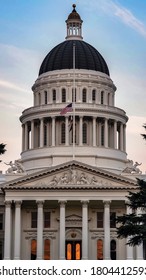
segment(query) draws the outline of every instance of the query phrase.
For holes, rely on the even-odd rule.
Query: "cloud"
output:
[[[111,0],[90,0],[92,1],[86,0],[88,1],[82,0],[83,4],[87,7],[88,4],[88,7],[89,11],[95,10],[95,8],[99,10],[99,9],[101,10],[102,9],[106,14],[111,15],[116,17],[126,25],[133,29],[141,35],[146,38],[146,27],[143,22],[138,19],[132,12],[124,7],[118,3]]]
[[[8,81],[0,80],[0,87],[3,87],[8,88],[14,90],[15,90],[23,92],[28,93],[31,91],[26,90],[26,89],[21,87],[16,84],[14,84]]]

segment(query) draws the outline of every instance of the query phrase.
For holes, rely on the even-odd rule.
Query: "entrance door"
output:
[[[82,250],[81,245],[81,241],[74,241],[70,240],[72,241],[66,241],[66,260],[80,260],[81,258],[81,254]]]

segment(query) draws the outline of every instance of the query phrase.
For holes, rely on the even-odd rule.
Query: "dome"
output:
[[[69,14],[68,19],[69,20],[76,19],[74,20],[78,19],[76,20],[81,20],[81,18],[79,14],[77,13],[75,7],[76,9],[76,5],[75,4],[71,5],[73,6],[73,9],[71,13]]]
[[[43,61],[40,68],[39,72],[39,76],[40,75],[49,71],[59,70],[66,69],[73,69],[73,46],[75,43],[75,68],[78,69],[82,69],[98,71],[103,73],[109,75],[109,72],[108,67],[104,59],[98,51],[92,46],[84,41],[80,40],[66,40],[53,48],[47,55]]]

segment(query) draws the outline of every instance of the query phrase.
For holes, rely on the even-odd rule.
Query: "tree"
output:
[[[0,155],[5,153],[6,151],[5,146],[7,145],[2,143],[0,145]],[[0,161],[1,163],[1,159]]]
[[[144,140],[146,140],[146,134],[141,134]],[[146,124],[145,124],[143,126],[146,130]]]
[[[127,205],[132,209],[132,213],[130,214],[124,214],[123,216],[119,216],[116,218],[116,222],[121,224],[117,229],[117,234],[118,238],[125,238],[129,237],[127,244],[128,244],[132,246],[139,245],[144,242],[145,244],[146,240],[146,181],[145,181],[141,179],[137,179],[138,185],[138,191],[136,192],[132,192],[130,191],[128,196],[127,197],[129,201],[128,201]],[[138,208],[142,209],[141,214],[137,214],[136,211]]]

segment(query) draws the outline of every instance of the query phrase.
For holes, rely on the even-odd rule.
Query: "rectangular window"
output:
[[[44,228],[50,228],[50,212],[44,212]]]
[[[57,102],[56,101],[56,90],[53,90],[53,97],[52,95],[53,103]]]
[[[116,212],[111,212],[110,215],[110,228],[115,228],[116,226]]]
[[[37,212],[31,212],[31,228],[37,228]]]
[[[3,230],[3,220],[4,214],[2,213],[0,213],[0,230]]]
[[[103,212],[97,212],[97,228],[103,228]]]

